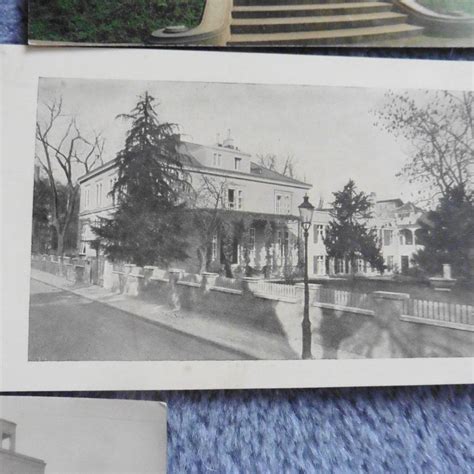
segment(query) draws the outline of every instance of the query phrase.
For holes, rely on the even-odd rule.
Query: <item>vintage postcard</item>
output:
[[[177,46],[258,47],[325,47],[329,46],[376,47],[474,47],[474,3],[470,0],[345,0],[277,0],[273,1],[255,0],[118,0],[106,2],[102,0],[76,0],[65,2],[58,0],[29,0],[29,45],[69,44],[96,45],[146,45],[152,47]]]
[[[0,471],[4,474],[61,474],[65,473],[84,474],[105,474],[134,473],[139,474],[166,473],[166,454],[167,436],[166,405],[158,402],[112,399],[63,397],[9,396],[0,396]]]
[[[258,386],[257,373],[264,385],[287,386],[289,380],[279,368],[294,367],[298,385],[364,384],[367,368],[371,368],[370,384],[433,381],[464,381],[472,376],[474,317],[473,93],[471,64],[296,58],[287,74],[284,57],[145,51],[139,57],[130,51],[109,51],[88,49],[72,57],[61,51],[24,53],[22,48],[3,49],[3,163],[7,163],[4,226],[9,229],[4,278],[11,288],[4,293],[7,304],[2,332],[7,374],[19,363],[42,384],[41,372],[61,371],[68,379],[81,367],[81,381],[88,386],[103,367],[102,382],[118,388],[145,388],[149,382],[159,387]],[[332,375],[307,376],[313,370],[334,370]],[[161,74],[171,62],[184,65],[175,69]],[[225,380],[215,378],[214,368],[225,371]],[[406,374],[389,373],[393,364]],[[200,70],[188,76],[195,60]],[[393,86],[393,70],[401,80]],[[431,379],[427,367],[437,372]],[[57,389],[64,380],[54,380]]]

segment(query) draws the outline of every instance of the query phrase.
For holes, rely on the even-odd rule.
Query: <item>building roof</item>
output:
[[[423,209],[410,202],[407,202],[396,208],[394,211],[398,213],[399,212],[407,211],[414,212],[423,212]]]
[[[311,187],[311,185],[302,181],[289,177],[264,167],[254,162],[250,162],[251,173],[233,170],[229,170],[213,167],[203,165],[192,153],[200,148],[206,148],[206,146],[190,142],[182,142],[187,151],[181,154],[181,159],[183,167],[190,167],[195,169],[199,169],[211,171],[223,171],[233,174],[231,175],[252,176],[274,181],[278,181],[287,184],[292,184],[298,186]],[[80,183],[95,175],[109,168],[114,167],[117,163],[117,159],[114,158],[79,178]]]
[[[310,186],[308,183],[289,177],[251,161],[250,166],[251,170],[250,175],[258,176],[262,178],[297,185]],[[201,163],[192,155],[193,151],[197,150],[200,148],[206,148],[206,146],[190,142],[183,142],[183,145],[187,148],[188,153],[183,154],[182,162],[183,166],[190,166],[197,168],[212,170],[218,170],[219,168],[206,166]],[[232,173],[247,175],[250,173],[248,173],[232,170]],[[239,153],[246,154],[234,149],[231,151],[236,151]]]
[[[251,162],[251,174],[257,175],[265,178],[294,184],[310,186],[309,184],[291,177],[286,176],[282,174],[264,167],[254,162]]]

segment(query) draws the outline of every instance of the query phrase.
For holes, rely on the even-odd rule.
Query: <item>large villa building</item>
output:
[[[368,226],[376,231],[386,267],[386,273],[405,272],[412,264],[412,257],[420,247],[419,242],[419,219],[422,215],[422,210],[411,203],[404,203],[400,199],[378,200],[372,193],[373,209],[373,215],[368,222]],[[313,221],[313,225],[310,232],[310,244],[308,249],[310,265],[309,273],[315,276],[323,276],[350,273],[350,263],[340,260],[328,258],[324,241],[327,228],[331,220],[330,209],[315,210]],[[363,260],[358,260],[356,273],[367,275],[376,275],[380,273]]]
[[[235,266],[247,264],[258,271],[266,270],[265,274],[282,274],[287,270],[295,269],[302,260],[301,249],[301,230],[299,224],[298,207],[312,186],[299,180],[279,174],[256,163],[249,154],[238,149],[230,137],[222,142],[208,146],[182,141],[179,152],[183,157],[183,167],[196,194],[195,208],[213,208],[217,206],[226,220],[245,222],[248,235],[246,253],[240,240],[235,239],[231,264]],[[388,273],[406,271],[411,265],[412,256],[419,247],[417,240],[418,221],[422,211],[411,203],[404,203],[399,199],[377,201],[373,194],[374,210],[369,226],[376,229]],[[117,162],[113,159],[80,178],[80,252],[87,256],[95,256],[96,252],[91,244],[95,237],[90,227],[104,217],[109,217],[115,206],[111,191],[117,178]],[[348,262],[328,258],[324,242],[324,237],[331,218],[330,209],[317,209],[314,214],[313,223],[309,235],[309,272],[312,277],[323,277],[328,275],[349,273],[351,269]],[[209,259],[213,269],[217,269],[223,260],[221,236],[216,233],[209,244]],[[199,264],[195,249],[189,248],[190,259],[180,265],[188,271],[197,271]],[[377,271],[361,259],[358,263],[357,274],[376,275]],[[247,259],[244,264],[244,253]]]
[[[220,143],[208,146],[182,141],[179,151],[182,157],[183,170],[187,175],[196,197],[194,208],[213,208],[217,206],[225,219],[247,223],[248,230],[249,258],[248,264],[252,267],[260,269],[266,266],[271,266],[272,270],[281,269],[286,266],[296,267],[298,263],[298,236],[299,232],[298,207],[306,193],[311,189],[311,185],[283,175],[259,165],[253,161],[251,155],[239,150],[230,137]],[[92,256],[96,253],[89,244],[95,239],[90,226],[100,218],[109,216],[115,205],[110,193],[117,178],[117,164],[114,159],[80,178],[81,199],[80,205],[81,253]],[[218,265],[222,262],[222,244],[220,235],[215,234],[209,243],[211,264]],[[232,265],[243,265],[244,254],[241,242],[236,240],[233,246]],[[181,265],[186,269],[195,270],[198,265],[195,249],[189,249],[190,259]]]

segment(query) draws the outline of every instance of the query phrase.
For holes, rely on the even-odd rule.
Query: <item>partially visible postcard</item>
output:
[[[2,384],[9,389],[79,389],[212,388],[459,383],[471,381],[474,334],[473,259],[473,64],[458,63],[144,50],[40,50],[4,46],[2,50],[2,226],[8,231],[3,238]]]
[[[138,0],[118,0],[114,1],[88,0],[63,2],[59,0],[29,0],[29,45],[44,45],[144,45],[155,47],[171,46],[266,47],[328,47],[341,46],[364,47],[438,47],[474,47],[474,3],[470,0],[393,0],[373,1],[347,0],[278,1],[244,0],[168,0],[160,1]]]
[[[158,402],[128,400],[72,397],[0,396],[0,471],[4,474],[61,474],[65,473],[84,474],[105,474],[134,473],[139,474],[166,473],[166,454],[167,436],[166,405]]]

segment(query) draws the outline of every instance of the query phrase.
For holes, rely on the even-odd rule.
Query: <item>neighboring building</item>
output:
[[[404,203],[399,199],[382,200],[376,201],[372,193],[372,198],[374,202],[373,215],[367,225],[376,230],[379,240],[386,267],[386,273],[390,274],[405,271],[412,266],[412,259],[417,250],[421,248],[418,242],[419,219],[424,212],[412,203]],[[309,237],[309,273],[313,276],[320,276],[350,273],[349,263],[339,259],[335,260],[328,258],[324,241],[326,230],[331,220],[330,209],[315,211],[312,226]],[[366,262],[360,259],[355,273],[369,275],[376,275],[380,273],[374,269]]]
[[[273,272],[279,271],[288,266],[296,266],[298,262],[299,232],[298,206],[303,200],[304,195],[311,189],[311,185],[275,172],[255,163],[250,154],[241,151],[235,147],[232,138],[227,138],[224,142],[209,146],[186,142],[182,142],[180,152],[183,156],[183,170],[188,173],[195,195],[194,209],[213,209],[217,206],[215,189],[219,190],[218,208],[226,220],[245,221],[248,228],[247,242],[250,266],[260,270],[270,265]],[[114,159],[79,179],[81,196],[80,211],[80,253],[90,256],[96,255],[90,243],[95,239],[90,226],[101,217],[108,217],[116,206],[110,193],[117,178],[117,163]],[[210,261],[216,265],[222,264],[221,237],[217,233],[209,244]],[[243,265],[243,243],[236,240],[233,248],[232,265]],[[183,263],[184,268],[195,269],[198,264],[195,250],[189,249],[190,260]]]
[[[3,474],[44,474],[46,464],[44,461],[22,454],[16,452],[16,424],[10,421],[0,419],[0,439],[1,443],[0,448],[0,472]]]

